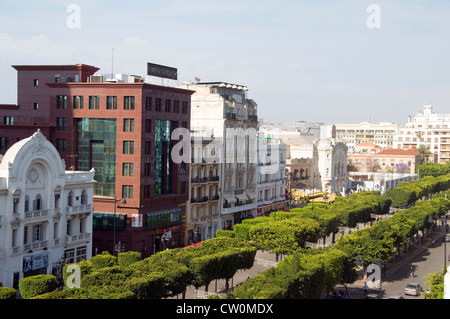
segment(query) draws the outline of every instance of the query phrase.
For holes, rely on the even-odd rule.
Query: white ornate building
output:
[[[92,254],[92,211],[94,176],[94,171],[86,172],[65,171],[65,164],[54,147],[39,130],[30,137],[22,140],[12,145],[1,160],[0,169],[0,285],[17,288],[19,279],[32,275],[41,274],[58,274],[60,262],[70,263],[89,259]]]

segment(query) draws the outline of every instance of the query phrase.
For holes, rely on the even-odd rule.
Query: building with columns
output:
[[[57,274],[60,270],[60,262],[71,263],[89,259],[92,255],[92,222],[94,178],[95,171],[65,171],[65,163],[52,143],[51,144],[39,130],[30,137],[21,140],[10,147],[1,160],[0,169],[0,244],[0,285],[17,288],[20,279],[28,276],[40,274]]]

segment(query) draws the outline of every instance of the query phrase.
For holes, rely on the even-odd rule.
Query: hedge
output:
[[[127,252],[122,252],[118,254],[118,263],[120,267],[126,267],[140,260],[141,260],[141,253],[139,252],[133,251],[129,251]]]
[[[23,278],[19,280],[19,288],[21,296],[25,299],[29,299],[42,294],[53,291],[57,288],[56,279],[55,275],[37,275]]]
[[[6,287],[0,287],[0,299],[16,299],[16,291],[14,288]]]

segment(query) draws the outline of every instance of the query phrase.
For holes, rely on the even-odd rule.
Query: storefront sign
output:
[[[142,227],[143,225],[143,221],[142,214],[132,214],[132,227]]]
[[[41,254],[37,254],[29,256],[23,257],[23,272],[26,272],[43,268],[47,267],[49,263],[48,257],[48,253],[39,253]]]

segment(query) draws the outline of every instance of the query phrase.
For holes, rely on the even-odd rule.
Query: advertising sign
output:
[[[177,69],[172,67],[165,66],[151,63],[147,63],[147,75],[165,78],[175,80],[177,80]]]

